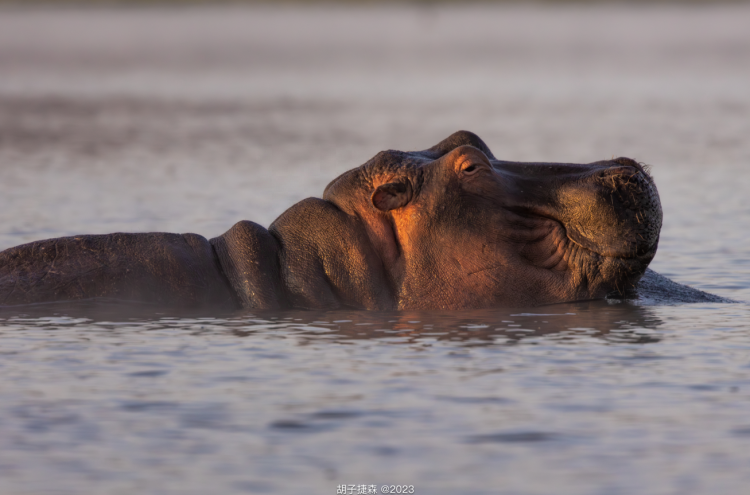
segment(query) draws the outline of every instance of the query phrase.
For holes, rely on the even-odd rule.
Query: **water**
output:
[[[321,193],[327,181],[384,149],[423,149],[462,127],[478,133],[501,159],[587,162],[624,154],[650,164],[661,195],[666,220],[653,268],[677,281],[741,301],[750,301],[749,231],[750,81],[750,6],[738,5],[703,7],[535,7],[531,6],[251,8],[0,10],[0,248],[51,236],[119,231],[169,231],[219,235],[241,218],[267,224],[295,201]],[[598,302],[507,310],[450,312],[300,312],[197,314],[154,313],[150,308],[84,303],[68,306],[39,306],[0,312],[0,492],[4,494],[145,493],[336,493],[338,485],[414,484],[417,493],[611,493],[739,493],[747,486],[750,436],[750,307],[747,303],[652,306]]]

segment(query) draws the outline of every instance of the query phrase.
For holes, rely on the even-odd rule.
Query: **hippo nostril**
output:
[[[647,170],[639,163],[629,158],[625,157],[620,157],[613,160],[612,161],[626,167],[631,167],[642,173],[646,176],[649,177]]]
[[[605,169],[593,175],[592,178],[602,186],[611,191],[619,194],[623,192],[627,192],[631,194],[640,194],[640,191],[647,189],[652,182],[649,176],[643,170],[628,166],[618,166]]]

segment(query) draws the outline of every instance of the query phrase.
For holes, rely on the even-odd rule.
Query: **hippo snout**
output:
[[[622,258],[632,258],[654,255],[662,223],[662,211],[658,192],[648,172],[638,163],[630,159],[619,158],[608,162],[604,162],[602,167],[580,181],[561,188],[558,196],[569,238],[574,242],[601,255]]]

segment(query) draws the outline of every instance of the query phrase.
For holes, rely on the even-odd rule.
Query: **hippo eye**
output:
[[[479,170],[479,166],[476,164],[472,164],[467,167],[463,169],[463,173],[470,175],[477,172]]]

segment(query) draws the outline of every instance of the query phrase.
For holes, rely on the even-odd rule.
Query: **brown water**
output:
[[[586,162],[623,155],[651,164],[666,214],[660,249],[651,267],[675,280],[734,299],[750,301],[750,200],[750,5],[706,7],[563,6],[381,7],[0,10],[0,249],[48,236],[119,231],[169,231],[219,235],[241,218],[267,224],[295,201],[320,194],[329,180],[384,149],[424,149],[461,127],[478,133],[501,159]],[[417,494],[742,493],[750,479],[750,308],[746,303],[648,307],[600,302],[515,310],[432,313],[301,312],[176,315],[109,304],[27,308],[0,313],[0,494],[336,493],[338,485],[414,484]]]

